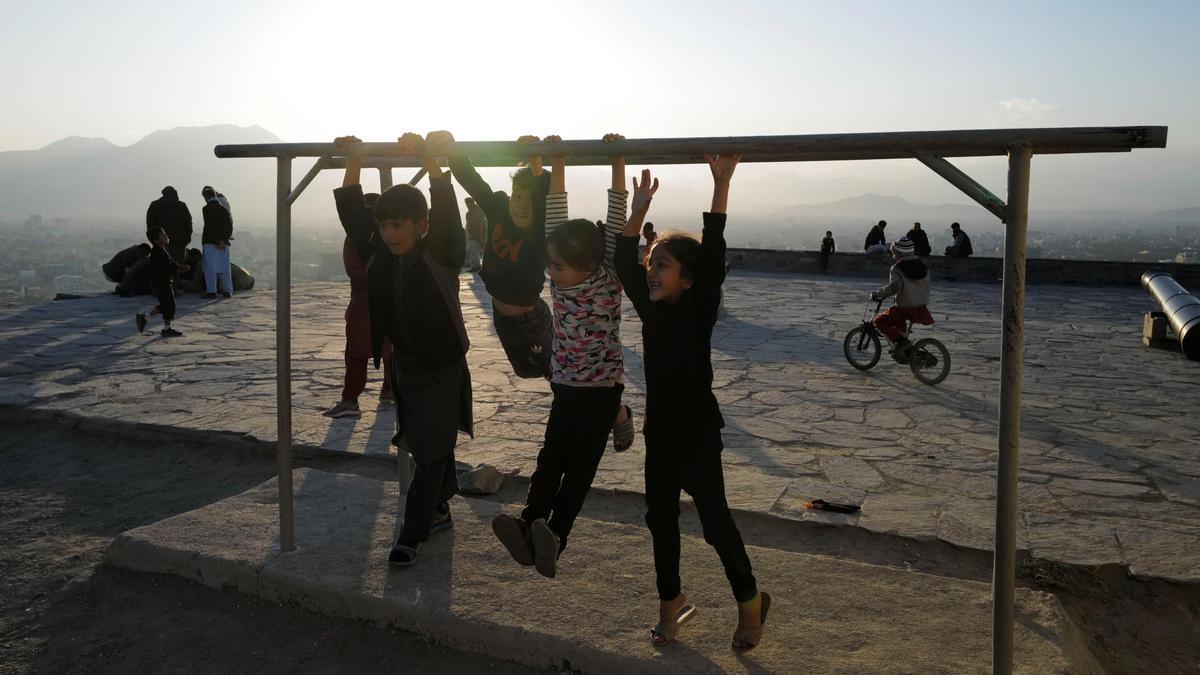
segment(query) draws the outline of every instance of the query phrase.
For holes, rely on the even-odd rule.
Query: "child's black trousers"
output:
[[[528,496],[522,519],[530,523],[539,518],[546,518],[549,527],[560,538],[560,551],[566,546],[567,538],[587,496],[608,441],[620,404],[623,385],[604,387],[578,387],[553,383],[551,387],[554,395],[543,447],[538,456],[536,468],[531,478]]]
[[[745,547],[726,500],[721,458],[722,442],[719,429],[676,435],[655,435],[646,437],[645,494],[647,508],[646,521],[652,535],[657,586],[661,601],[677,598],[681,591],[680,564],[681,545],[679,523],[681,489],[691,495],[702,525],[705,541],[715,549],[722,563],[736,601],[743,602],[753,599],[757,593],[756,583]]]

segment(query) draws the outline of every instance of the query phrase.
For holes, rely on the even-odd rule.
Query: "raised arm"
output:
[[[658,179],[652,179],[649,169],[643,169],[640,184],[637,179],[633,180],[634,191],[632,212],[620,236],[616,238],[614,257],[614,266],[616,273],[639,316],[644,316],[652,307],[646,275],[646,269],[642,266],[638,248],[641,226],[644,221],[654,194],[658,188]]]
[[[702,281],[718,288],[724,282],[726,244],[724,236],[730,182],[741,155],[706,156],[713,177],[714,185],[710,212],[703,214],[703,227],[699,258],[698,271]]]
[[[399,139],[402,145],[409,144],[423,157],[423,165],[430,177],[430,198],[429,225],[426,237],[430,252],[439,263],[456,271],[461,269],[465,260],[466,239],[451,176],[442,172],[436,158],[453,139],[449,132],[433,131],[423,140],[417,134],[406,134]]]
[[[356,144],[361,143],[361,140],[352,135],[335,138],[334,145],[339,151],[348,153],[346,159],[346,168],[342,186],[347,187],[353,185],[361,185],[360,178],[362,159],[360,155],[349,153],[350,148]]]
[[[625,187],[626,182],[625,159],[623,155],[614,155],[610,157],[611,169],[611,186],[607,193],[607,208],[604,237],[604,263],[611,270],[615,272],[614,264],[617,241],[622,234],[626,224],[627,201],[628,193]],[[601,139],[606,143],[624,140],[624,136],[610,132]]]
[[[548,239],[558,226],[564,223],[569,219],[568,198],[565,188],[565,157],[560,154],[550,154],[549,158],[551,166],[551,172],[549,180],[548,192],[545,198],[545,214],[544,223],[545,235]],[[561,138],[557,135],[550,135],[545,138],[546,143],[557,143]],[[539,157],[539,167],[541,162]]]
[[[366,204],[361,186],[358,181],[361,167],[361,158],[347,153],[347,168],[342,187],[334,191],[335,202],[339,219],[348,238],[362,260],[366,261],[370,259],[380,244],[377,234],[378,225],[373,212]],[[348,153],[352,146],[360,141],[353,136],[338,137],[334,142],[339,151]]]
[[[455,179],[467,192],[484,211],[493,227],[507,217],[507,206],[502,199],[498,199],[497,194],[480,175],[468,157],[449,157],[449,168]],[[531,168],[535,171],[535,175],[542,175],[542,169],[541,162],[538,158],[536,163],[531,161]],[[453,142],[453,136],[447,131],[434,132],[441,138]],[[539,140],[532,136],[523,136],[517,140],[527,139]]]

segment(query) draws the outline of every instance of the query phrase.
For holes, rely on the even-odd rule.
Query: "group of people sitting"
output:
[[[953,241],[944,251],[945,257],[965,258],[973,255],[973,250],[969,236],[964,232],[958,222],[953,222],[950,227]],[[886,220],[880,220],[869,232],[864,243],[864,252],[868,254],[886,254],[891,250],[884,231],[887,225]],[[914,246],[915,255],[919,257],[928,257],[933,252],[926,232],[922,228],[921,223],[916,222],[905,236]],[[827,232],[827,238],[831,238],[831,233]]]
[[[724,230],[730,182],[739,156],[708,157],[714,185],[710,210],[703,214],[703,237],[674,232],[657,235],[645,257],[638,251],[639,233],[659,184],[646,169],[633,182],[631,209],[623,156],[613,156],[605,220],[569,218],[564,157],[550,155],[558,136],[546,137],[548,167],[535,155],[512,174],[510,192],[493,191],[466,157],[451,157],[447,172],[437,162],[454,140],[450,132],[438,131],[424,137],[409,133],[399,139],[402,154],[421,156],[429,178],[429,199],[415,186],[399,184],[378,195],[365,194],[359,181],[362,161],[352,149],[360,140],[343,136],[334,142],[348,159],[343,185],[333,193],[345,237],[344,255],[351,278],[351,300],[347,310],[346,388],[330,415],[356,414],[369,360],[386,366],[383,399],[396,408],[397,433],[392,442],[411,454],[417,464],[407,491],[401,530],[388,556],[392,566],[413,566],[423,541],[454,526],[449,500],[457,491],[454,451],[460,431],[473,436],[472,387],[466,356],[470,343],[459,303],[459,274],[466,264],[475,267],[492,301],[493,326],[516,376],[549,380],[553,402],[524,509],[495,517],[492,533],[515,562],[553,578],[612,433],[615,445],[622,429],[632,434],[633,411],[621,401],[626,379],[621,336],[622,294],[629,298],[642,321],[645,381],[646,503],[660,605],[652,643],[668,645],[697,611],[680,588],[680,491],[691,493],[708,541],[718,552],[738,606],[738,622],[730,645],[737,651],[751,650],[760,641],[772,598],[759,591],[745,547],[726,501],[721,462],[723,417],[712,389],[711,339],[726,271]],[[484,217],[467,216],[487,229],[479,238],[480,260],[471,263],[452,178],[467,191]],[[541,299],[548,274],[552,304]]]

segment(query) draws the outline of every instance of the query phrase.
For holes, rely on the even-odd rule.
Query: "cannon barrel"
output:
[[[1200,360],[1200,300],[1193,296],[1167,273],[1156,271],[1146,271],[1141,278],[1141,285],[1156,301],[1166,315],[1169,324],[1178,341],[1183,352],[1189,359]]]

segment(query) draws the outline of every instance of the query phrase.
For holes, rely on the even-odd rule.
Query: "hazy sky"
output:
[[[1200,109],[1200,2],[718,2],[363,2],[345,1],[73,2],[1,0],[0,76],[6,101],[0,108],[0,151],[38,148],[67,135],[98,136],[126,145],[157,129],[220,123],[263,126],[288,141],[315,141],[350,132],[369,140],[389,140],[408,129],[450,128],[462,140],[509,138],[527,132],[577,138],[617,131],[631,137],[808,133],[1025,126],[1169,124],[1169,149],[1114,157],[1045,158],[1050,173],[1074,173],[1077,183],[1100,182],[1103,204],[1152,202],[1166,208],[1199,203]],[[787,170],[811,178],[920,179],[946,201],[964,200],[914,162],[829,163]],[[1045,205],[1087,207],[1088,189],[1073,183]],[[1149,194],[1136,186],[1126,195],[1113,195],[1111,186],[1138,179],[1159,182]]]

